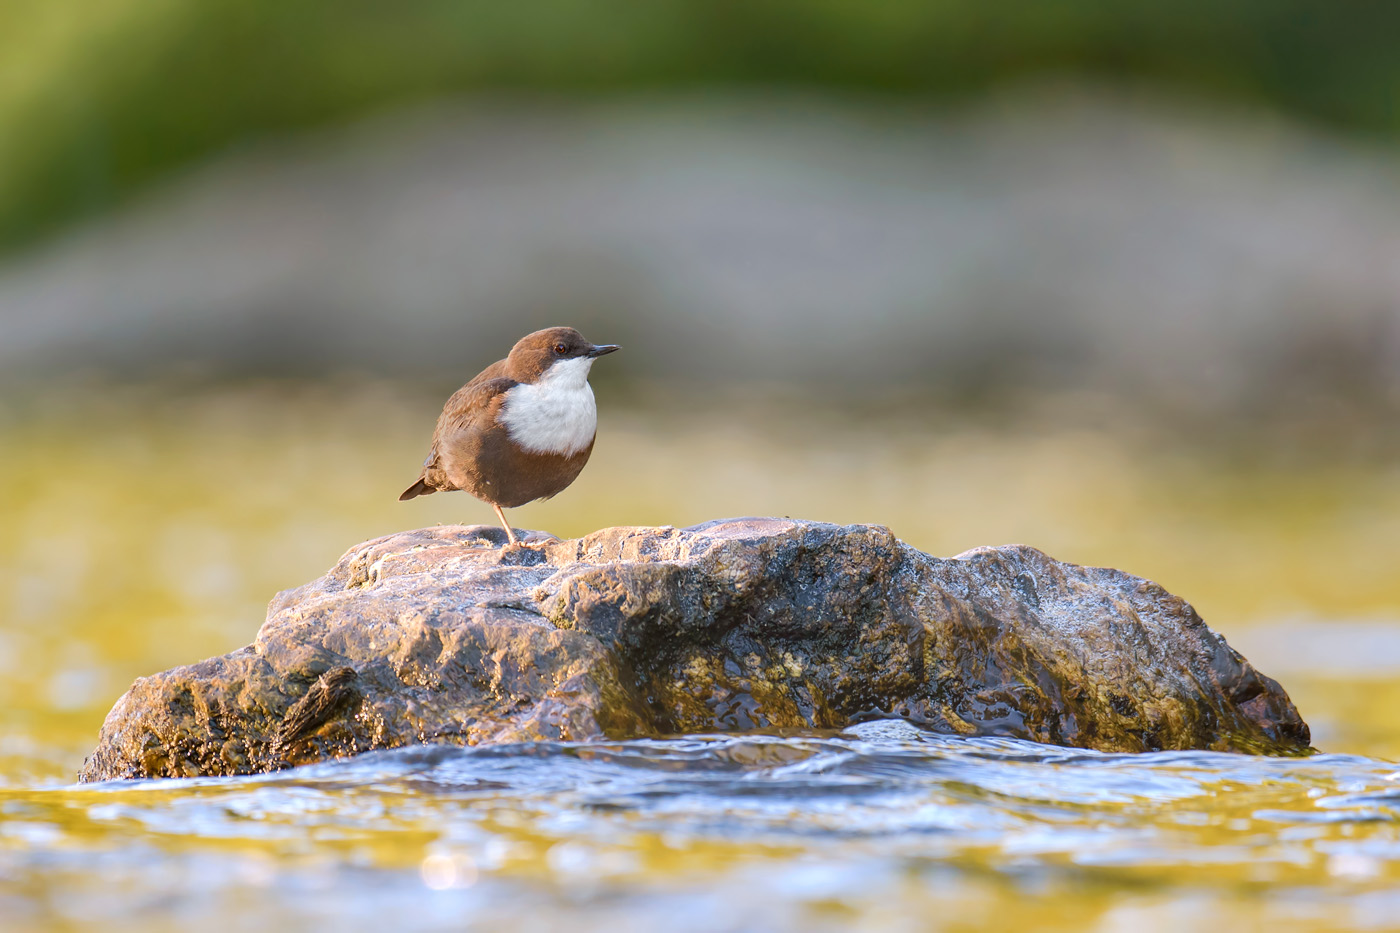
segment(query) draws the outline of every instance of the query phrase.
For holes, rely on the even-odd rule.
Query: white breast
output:
[[[596,432],[597,416],[594,395],[587,381],[593,360],[588,357],[555,362],[535,383],[517,385],[506,392],[499,419],[513,440],[528,451],[568,456],[581,452],[591,444]]]

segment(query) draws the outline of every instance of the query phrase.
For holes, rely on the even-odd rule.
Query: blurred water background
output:
[[[0,922],[7,929],[301,928],[314,921],[379,928],[650,928],[681,916],[696,929],[1399,927],[1400,827],[1393,774],[1400,750],[1400,240],[1400,14],[1374,4],[910,3],[397,4],[9,0],[0,7]],[[569,491],[516,512],[517,523],[570,537],[612,524],[687,524],[746,513],[886,524],[908,543],[940,555],[1015,540],[1078,563],[1112,565],[1162,582],[1292,694],[1325,756],[1299,764],[1210,755],[1100,756],[923,735],[886,723],[838,736],[709,737],[595,749],[534,745],[504,752],[399,753],[260,779],[75,789],[69,785],[108,708],[134,677],[247,645],[273,593],[315,577],[357,541],[411,526],[491,520],[490,508],[462,495],[395,502],[417,470],[442,399],[527,331],[560,322],[626,348],[594,369],[601,416],[594,461]]]

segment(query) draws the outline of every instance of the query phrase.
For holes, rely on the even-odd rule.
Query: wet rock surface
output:
[[[841,728],[865,719],[894,716],[943,732],[1024,738],[1051,744],[1124,752],[1194,748],[1284,754],[1307,752],[1310,732],[1279,684],[1261,674],[1206,626],[1189,605],[1155,584],[1123,572],[1061,563],[1027,546],[981,548],[944,560],[908,547],[881,526],[843,526],[779,519],[735,519],[688,528],[610,528],[573,541],[526,532],[527,548],[504,549],[501,529],[484,526],[446,526],[389,535],[351,550],[323,578],[276,596],[254,643],[236,652],[138,680],[111,710],[79,779],[245,774],[415,742],[483,744],[539,739],[583,740],[739,730]]]

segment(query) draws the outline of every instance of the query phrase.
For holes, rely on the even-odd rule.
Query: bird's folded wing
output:
[[[488,428],[499,410],[498,398],[519,383],[503,376],[469,383],[452,395],[446,403],[438,421],[429,458],[429,465],[435,464],[442,445],[459,433]]]

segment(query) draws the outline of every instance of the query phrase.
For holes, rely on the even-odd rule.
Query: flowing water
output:
[[[1389,460],[1339,457],[1294,463],[1191,453],[1083,425],[977,428],[942,423],[918,434],[851,422],[833,445],[830,419],[776,429],[761,411],[748,426],[691,412],[684,424],[604,406],[598,453],[582,480],[556,501],[520,510],[521,524],[575,535],[606,524],[677,523],[755,512],[841,521],[884,520],[904,539],[936,553],[1023,539],[1067,560],[1121,565],[1192,599],[1207,620],[1291,692],[1323,753],[1303,760],[1186,752],[1128,756],[924,733],[896,721],[867,722],[839,733],[677,737],[666,741],[403,749],[252,778],[72,785],[108,707],[133,677],[246,645],[272,592],[306,581],[363,538],[433,521],[488,520],[490,511],[460,496],[403,504],[392,499],[415,471],[434,407],[415,394],[363,386],[334,400],[285,388],[235,388],[186,393],[95,392],[79,402],[0,406],[0,930],[350,929],[807,930],[844,929],[1400,929],[1400,625],[1400,473]]]
[[[1400,922],[1400,771],[1380,761],[1336,754],[1299,761],[1194,752],[1109,756],[1009,740],[961,739],[922,733],[903,723],[881,720],[825,737],[711,736],[592,745],[541,743],[482,749],[407,748],[258,778],[136,782],[83,788],[9,790],[0,795],[5,827],[0,845],[1,906],[13,928],[69,925],[138,930],[191,927],[385,929],[942,929],[1004,927],[1123,928],[1390,926]]]

